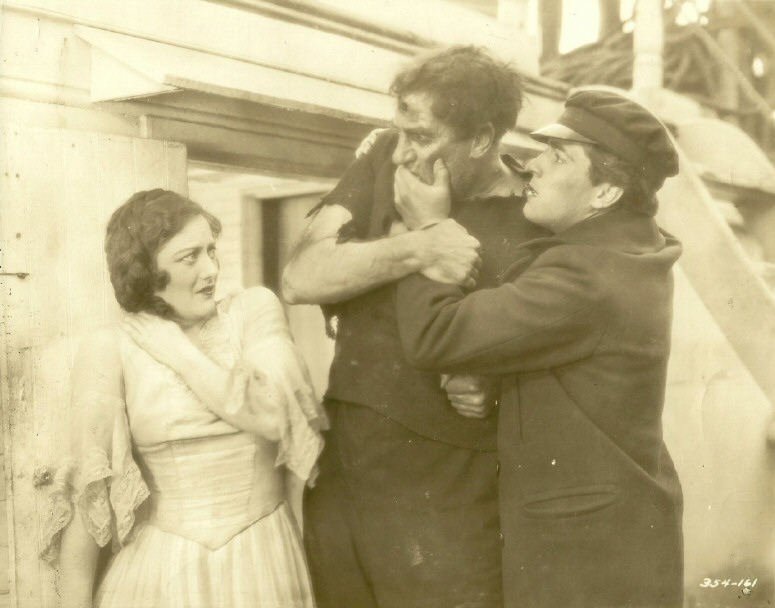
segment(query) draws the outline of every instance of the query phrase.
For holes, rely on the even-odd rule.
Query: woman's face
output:
[[[154,293],[165,300],[176,312],[177,320],[183,323],[195,323],[211,316],[215,310],[215,290],[219,269],[214,238],[210,226],[204,217],[198,216],[188,221],[180,231],[162,246],[156,257],[158,271],[169,273],[169,283],[162,289]]]

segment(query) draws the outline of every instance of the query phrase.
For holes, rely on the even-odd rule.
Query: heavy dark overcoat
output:
[[[674,466],[663,441],[661,421],[670,343],[673,284],[671,268],[681,252],[678,241],[660,232],[652,218],[620,209],[582,222],[557,235],[524,244],[522,258],[514,264],[502,286],[465,295],[459,288],[434,282],[416,275],[401,281],[397,294],[400,335],[409,361],[424,369],[502,375],[498,437],[504,587],[506,608],[563,607],[681,606],[682,599],[682,493]]]

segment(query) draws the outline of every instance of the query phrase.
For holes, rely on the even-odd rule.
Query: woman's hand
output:
[[[190,360],[191,351],[196,348],[177,323],[159,317],[148,313],[140,313],[125,318],[122,324],[125,331],[136,343],[140,347],[159,362],[180,373],[185,361]]]

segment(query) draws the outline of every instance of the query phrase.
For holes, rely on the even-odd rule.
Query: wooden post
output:
[[[635,25],[633,45],[634,58],[633,67],[633,90],[638,92],[651,91],[662,88],[663,84],[663,58],[664,34],[662,0],[637,0],[635,12]]]
[[[716,16],[721,23],[727,25],[718,29],[717,42],[731,62],[739,67],[741,52],[740,34],[737,28],[728,23],[737,16],[737,8],[735,3],[717,2],[715,6]],[[726,108],[738,108],[740,104],[740,89],[734,74],[729,70],[721,70],[719,77],[720,85],[718,91],[717,98]],[[740,119],[736,116],[724,116],[725,120],[738,124]]]
[[[559,54],[559,44],[562,28],[562,0],[539,0],[539,16],[541,35],[541,63],[554,58]]]
[[[620,0],[599,0],[599,12],[600,16],[599,20],[600,26],[599,40],[603,40],[614,34],[618,33],[621,29],[620,4]]]

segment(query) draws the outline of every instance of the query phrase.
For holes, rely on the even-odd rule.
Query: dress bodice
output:
[[[203,403],[173,369],[155,360],[118,326],[101,328],[82,342],[72,377],[73,441],[72,455],[58,473],[51,495],[51,511],[44,525],[43,559],[55,560],[59,536],[78,508],[87,530],[101,547],[113,538],[116,548],[131,542],[143,521],[208,548],[217,549],[258,520],[274,511],[285,498],[285,474],[292,473],[301,480],[313,479],[322,441],[319,431],[326,426],[325,415],[313,393],[306,368],[294,346],[280,302],[271,291],[257,287],[219,303],[217,312],[192,339],[200,349],[229,374],[224,407],[240,428],[221,419]],[[279,440],[265,440],[250,423],[263,408],[277,408]]]
[[[282,477],[274,464],[277,453],[276,445],[244,432],[173,441],[138,449],[138,463],[150,491],[150,507],[149,522],[163,530],[191,539],[214,550],[225,544],[234,536],[262,517],[274,510],[284,497]]]
[[[150,523],[164,530],[196,541],[212,549],[217,549],[238,533],[274,509],[283,499],[283,479],[275,465],[278,451],[276,443],[236,428],[219,418],[201,401],[172,369],[156,361],[125,334],[120,337],[120,349],[126,388],[126,408],[136,459],[150,492]],[[232,326],[223,307],[219,307],[218,313],[202,326],[197,337],[201,348],[211,359],[227,370],[237,363],[239,345],[230,332]]]
[[[137,344],[124,332],[120,332],[117,337],[119,348],[127,414],[133,445],[144,448],[172,441],[201,438],[234,433],[237,429],[221,419],[198,398],[178,374],[169,367],[157,361]],[[217,315],[210,318],[199,330],[200,349],[212,360],[224,369],[230,369],[236,364],[237,356],[230,333],[231,326],[227,321],[227,313],[220,304]]]

